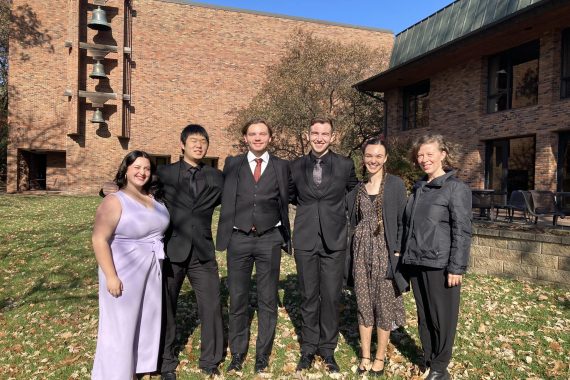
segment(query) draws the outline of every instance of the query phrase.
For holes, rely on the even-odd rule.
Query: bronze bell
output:
[[[102,111],[98,108],[97,108],[93,114],[93,116],[91,120],[90,119],[91,123],[97,123],[102,124],[100,123],[105,123],[105,120],[104,120]]]
[[[107,20],[106,16],[106,12],[98,6],[97,8],[93,10],[92,15],[91,21],[87,25],[89,28],[100,31],[107,31],[111,30],[111,27]]]
[[[94,79],[100,79],[107,78],[107,76],[104,69],[104,66],[98,59],[93,66],[93,70],[89,76]]]

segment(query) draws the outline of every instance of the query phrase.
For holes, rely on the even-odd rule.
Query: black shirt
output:
[[[197,194],[198,194],[205,188],[206,180],[202,168],[204,165],[203,163],[199,163],[196,167],[197,170],[195,174],[194,178],[196,182]],[[190,188],[191,172],[189,169],[194,167],[182,159],[181,172],[181,176],[184,180],[184,182],[187,186],[188,192]]]

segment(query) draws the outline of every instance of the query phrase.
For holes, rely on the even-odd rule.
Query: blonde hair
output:
[[[446,152],[446,156],[442,163],[444,169],[452,169],[456,168],[456,149],[455,145],[446,140],[441,134],[427,134],[420,137],[414,141],[412,145],[412,149],[410,153],[410,159],[415,166],[419,168],[417,157],[418,152],[421,146],[425,144],[437,143],[438,147],[441,152]]]

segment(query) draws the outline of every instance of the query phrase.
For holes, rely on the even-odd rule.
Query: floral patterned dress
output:
[[[355,291],[356,295],[358,312],[358,323],[367,327],[375,326],[386,331],[390,331],[405,324],[405,313],[402,296],[391,279],[385,279],[389,259],[386,245],[382,218],[383,184],[377,196],[368,195],[364,185],[360,186],[357,196],[356,205],[360,220],[355,230],[353,242]]]

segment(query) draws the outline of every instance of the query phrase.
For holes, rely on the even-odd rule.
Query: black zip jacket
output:
[[[467,185],[455,177],[455,171],[450,171],[428,183],[426,177],[415,184],[411,195],[407,202],[405,214],[405,233],[403,263],[442,269],[446,268],[449,273],[456,274],[465,274],[469,259],[471,240],[472,204],[471,191]]]

